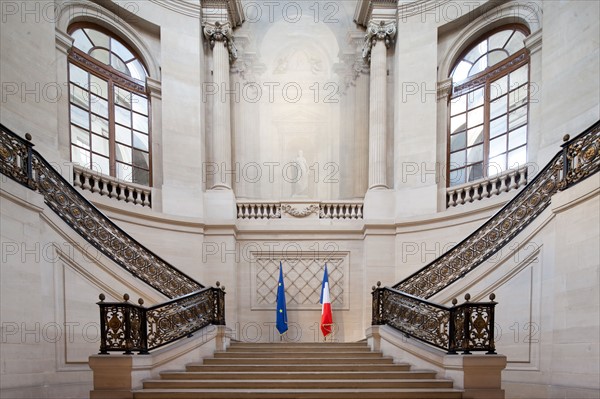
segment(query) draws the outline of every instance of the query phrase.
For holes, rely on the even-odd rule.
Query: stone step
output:
[[[365,379],[343,380],[321,379],[317,380],[309,379],[297,380],[272,380],[268,379],[246,380],[230,379],[232,380],[148,380],[143,383],[144,389],[221,389],[226,386],[229,389],[320,389],[391,389],[414,388],[452,388],[453,382],[449,380],[423,379],[379,379],[363,380]]]
[[[292,372],[287,370],[283,371],[275,371],[270,372],[258,371],[243,372],[237,371],[225,372],[227,371],[177,372],[163,372],[159,375],[162,379],[173,380],[202,380],[206,379],[219,380],[227,380],[232,378],[232,374],[237,379],[243,380],[252,379],[270,379],[274,380],[281,379],[350,379],[432,379],[436,377],[436,372],[427,370],[417,371],[332,371],[302,371]],[[280,366],[276,368],[280,370]]]
[[[191,363],[186,366],[186,371],[197,372],[275,372],[284,370],[289,372],[308,371],[318,372],[323,371],[332,371],[332,370],[344,372],[361,371],[406,371],[410,370],[410,365],[406,364],[375,364],[371,363],[355,364],[336,364],[334,368],[329,364],[297,364],[269,365],[265,364],[259,365],[255,364],[239,365],[241,364],[217,365],[209,365],[202,363]]]
[[[243,390],[219,389],[170,389],[142,390],[134,392],[134,399],[261,399],[458,399],[462,398],[462,391],[448,388],[434,389],[427,389],[415,388],[413,389],[333,389],[329,390],[317,389],[301,389],[285,390],[281,389],[265,390],[258,389],[254,390],[247,389]]]
[[[229,351],[225,352],[215,352],[214,358],[293,358],[297,359],[304,358],[310,358],[310,359],[327,357],[328,358],[382,358],[382,352],[365,352],[349,351],[327,352],[325,355],[324,352],[316,351],[315,352],[309,351],[282,352],[278,351],[253,351],[249,352],[235,351]]]
[[[311,346],[294,346],[282,345],[276,344],[278,345],[266,346],[245,346],[239,345],[227,348],[227,352],[235,353],[240,352],[257,352],[261,353],[266,351],[280,353],[311,352],[331,353],[344,352],[355,352],[366,353],[371,352],[370,348],[366,345],[342,346],[315,345]]]
[[[321,355],[325,357],[313,357],[309,358],[303,357],[289,357],[289,356],[273,358],[263,357],[241,358],[237,357],[219,358],[210,358],[204,359],[204,364],[210,365],[223,364],[237,365],[238,364],[260,364],[283,365],[303,364],[314,365],[318,364],[329,365],[333,367],[342,364],[393,364],[393,357],[380,356],[375,358],[367,357],[350,357],[332,358]]]

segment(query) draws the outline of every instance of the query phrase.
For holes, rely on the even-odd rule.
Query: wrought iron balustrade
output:
[[[494,331],[494,315],[496,303],[494,294],[490,295],[490,302],[469,302],[470,294],[465,295],[466,302],[457,306],[457,299],[453,299],[453,307],[447,307],[386,287],[381,287],[379,281],[377,287],[373,287],[373,296],[372,325],[388,325],[402,332],[407,335],[446,351],[450,354],[455,354],[461,351],[466,354],[476,351],[484,351],[488,354],[495,354]]]
[[[429,298],[447,287],[481,264],[497,252],[529,224],[550,204],[551,198],[554,194],[571,186],[598,172],[600,168],[600,120],[578,136],[564,143],[563,148],[530,183],[489,220],[465,239],[445,253],[410,276],[393,286],[394,289],[423,298]]]
[[[100,310],[100,331],[101,335],[100,354],[107,354],[111,351],[123,351],[125,355],[137,352],[141,354],[148,354],[150,350],[158,348],[182,338],[190,336],[195,332],[209,325],[225,325],[224,288],[217,282],[216,287],[205,288],[201,290],[167,302],[147,308],[143,307],[143,300],[139,299],[137,305],[129,302],[129,295],[125,294],[123,298],[125,302],[104,302],[105,297],[102,293],[98,303]]]
[[[3,125],[0,125],[0,169],[1,173],[43,195],[46,204],[82,237],[114,262],[167,297],[176,298],[200,290],[205,287],[171,265],[139,243],[114,223],[86,199],[66,180],[33,148],[33,144],[21,138]]]

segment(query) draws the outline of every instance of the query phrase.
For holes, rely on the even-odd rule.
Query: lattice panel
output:
[[[302,254],[295,257],[290,257],[289,253],[279,255],[272,252],[263,254],[254,252],[252,262],[254,276],[252,289],[253,297],[253,309],[271,309],[275,307],[280,261],[282,261],[287,305],[288,309],[320,309],[320,295],[325,263],[327,263],[331,301],[333,308],[345,308],[348,303],[347,295],[348,291],[348,253],[328,253],[327,257],[309,256]]]

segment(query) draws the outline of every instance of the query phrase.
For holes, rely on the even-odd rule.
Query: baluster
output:
[[[491,180],[491,184],[490,197],[499,194],[497,186],[498,178],[499,177],[495,177],[495,178]]]
[[[461,205],[465,203],[465,201],[463,197],[462,196],[463,191],[464,193],[464,188],[460,188],[456,190],[457,196],[456,201],[457,205]]]
[[[519,170],[520,174],[520,178],[518,184],[518,188],[520,188],[526,185],[527,183],[527,167],[523,167],[523,168]]]
[[[106,355],[108,354],[107,345],[107,340],[106,317],[107,319],[106,310],[106,305],[103,303],[106,297],[102,292],[99,296],[100,302],[96,303],[100,306],[100,333],[101,335],[100,350],[99,354]]]
[[[133,189],[129,188],[127,189],[126,202],[134,202],[133,193]]]
[[[507,190],[507,191],[516,189],[517,188],[516,177],[517,171],[511,171],[513,172],[509,173],[509,178],[510,184]]]
[[[142,195],[143,197],[143,190],[137,189],[136,187],[135,191],[135,195],[136,194],[133,200],[136,205],[140,205],[143,206]]]
[[[244,205],[240,204],[237,204],[237,217],[238,219],[242,219],[243,218],[242,215],[243,217],[242,208],[243,210],[242,206]]]
[[[248,217],[248,212],[249,214],[248,208],[248,204],[246,203],[244,204],[242,204],[242,209],[241,214],[242,212],[242,217],[243,219],[247,219]]]
[[[92,192],[97,193],[101,192],[100,191],[100,186],[99,188],[100,183],[100,180],[98,176],[91,175],[90,178],[90,183],[92,191]]]
[[[482,184],[481,183],[477,183],[473,188],[474,191],[473,196],[473,201],[477,201],[481,199],[481,196],[479,192],[479,188],[480,188]]]
[[[255,204],[251,204],[249,205],[250,207],[250,212],[249,217],[250,219],[254,219],[255,217],[255,209],[256,205]]]
[[[499,194],[504,192],[508,191],[508,187],[506,183],[506,182],[508,175],[505,175],[500,178],[500,182],[501,184],[498,192]]]
[[[89,182],[90,177],[89,173],[88,173],[84,171],[83,174],[84,179],[83,184],[83,186],[82,186],[84,190],[91,190],[90,180]]]
[[[117,185],[111,182],[110,185],[109,197],[112,198],[117,198],[116,186]]]
[[[456,192],[456,190],[450,190],[448,191],[447,192],[447,207],[452,207],[456,206],[456,201],[454,197]]]
[[[105,196],[109,194],[107,187],[108,185],[108,181],[106,180],[101,180],[102,184],[101,191],[100,190],[101,195]]]
[[[118,199],[122,201],[126,199],[125,194],[125,185],[121,183],[118,184],[120,190],[119,191]]]
[[[151,191],[144,191],[143,194],[144,192],[143,206],[146,206],[150,207],[151,205],[151,200],[150,202],[151,195]]]
[[[80,180],[81,178],[81,171],[75,168],[74,169],[74,178],[73,185],[76,187],[82,187],[82,184]]]
[[[140,349],[139,354],[144,355],[149,354],[148,348],[148,344],[147,313],[147,309],[143,307],[144,302],[142,298],[138,298],[138,303],[140,307],[140,329],[139,333],[140,339]]]
[[[351,207],[350,218],[352,219],[356,219],[357,211],[357,204],[352,204]]]
[[[351,205],[349,204],[343,204],[344,212],[344,219],[350,219],[351,211]]]
[[[358,208],[358,212],[357,217],[361,219],[362,219],[363,215],[363,204],[359,204]]]

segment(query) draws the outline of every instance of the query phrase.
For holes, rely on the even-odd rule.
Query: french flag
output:
[[[324,336],[327,337],[332,331],[332,314],[330,298],[329,286],[327,269],[327,265],[325,265],[325,270],[322,285],[321,295],[320,302],[322,305],[322,313],[321,317],[320,328]]]

